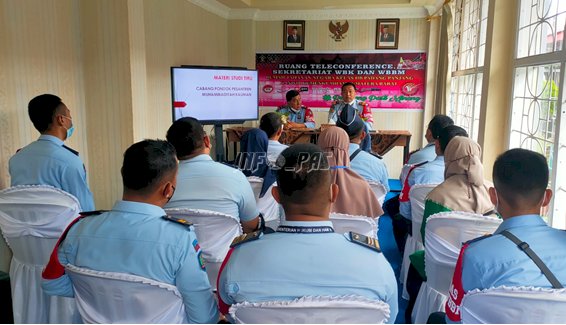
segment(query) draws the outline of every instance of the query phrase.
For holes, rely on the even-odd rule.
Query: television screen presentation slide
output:
[[[256,70],[247,70],[188,68],[179,68],[172,68],[173,108],[174,120],[184,117],[193,117],[201,121],[220,124],[225,121],[258,120],[258,75]]]

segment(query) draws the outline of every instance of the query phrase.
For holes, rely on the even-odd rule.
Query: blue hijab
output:
[[[239,157],[237,160],[238,167],[247,177],[252,176],[263,178],[263,182],[259,197],[263,197],[271,185],[276,181],[275,174],[268,164],[267,154],[268,140],[267,134],[262,129],[254,128],[245,132],[242,137],[240,143],[240,150]]]

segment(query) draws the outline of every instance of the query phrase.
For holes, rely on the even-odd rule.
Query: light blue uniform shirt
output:
[[[419,184],[439,184],[444,181],[444,177],[445,165],[444,156],[435,156],[435,159],[423,165],[412,170],[410,174],[409,173],[408,183],[410,187]],[[401,215],[407,219],[412,220],[411,211],[411,207],[410,200],[406,202],[400,202],[399,211]]]
[[[181,208],[204,209],[228,214],[237,218],[242,221],[249,221],[255,219],[259,214],[252,188],[244,174],[239,170],[214,161],[209,155],[203,154],[190,159],[179,162],[176,191],[170,201],[165,208]]]
[[[273,140],[269,140],[268,144],[267,155],[268,160],[272,165],[276,162],[277,158],[283,150],[285,150],[288,146],[279,142],[280,141]]]
[[[189,230],[186,226],[162,219],[165,213],[162,208],[150,204],[127,201],[117,201],[112,211],[96,216],[85,217],[72,227],[58,250],[59,261],[63,265],[68,263],[78,266],[100,271],[128,273],[175,285],[182,294],[189,322],[202,323],[217,323],[217,305],[212,292],[206,272],[199,263],[196,236],[194,230]],[[42,286],[44,291],[51,295],[73,296],[72,286],[68,274],[54,280],[43,280]]]
[[[434,142],[428,144],[424,147],[417,151],[411,154],[407,164],[417,164],[426,161],[433,161],[436,157],[435,146]]]
[[[392,268],[382,253],[370,249],[349,241],[344,234],[330,233],[289,233],[278,232],[264,235],[259,239],[241,244],[235,247],[219,278],[219,291],[222,301],[229,305],[245,301],[254,302],[277,300],[289,300],[308,295],[341,295],[354,294],[376,300],[382,300],[390,305],[390,324],[395,321],[398,309],[396,280]],[[285,221],[282,225],[296,227],[323,227],[332,228],[331,221],[307,222],[297,222]]]
[[[531,286],[551,288],[551,284],[532,260],[511,241],[502,235],[497,235],[506,229],[522,241],[527,243],[546,265],[559,281],[566,287],[566,231],[550,228],[539,215],[525,215],[510,218],[502,222],[493,236],[471,243],[464,253],[462,268],[462,283],[465,292],[478,288],[483,289],[495,286]]]
[[[361,176],[367,180],[376,181],[384,185],[388,193],[389,189],[388,179],[389,179],[387,168],[383,160],[376,157],[362,150],[358,153],[350,163],[350,167]],[[360,148],[360,144],[350,143],[349,146],[349,155],[352,155],[356,150]]]
[[[304,123],[306,128],[315,129],[315,121],[307,121],[307,107],[302,106],[300,110],[298,111],[293,110],[290,106],[283,106],[278,108],[276,112],[282,114],[287,114],[288,121],[296,123]],[[315,118],[312,115],[312,111],[309,109],[309,118]]]
[[[60,189],[71,194],[77,198],[81,206],[82,211],[90,211],[94,210],[94,203],[92,194],[87,184],[85,168],[81,160],[78,156],[63,146],[63,141],[56,137],[49,135],[41,135],[38,140],[29,144],[14,155],[9,161],[9,171],[11,178],[11,186],[24,185],[49,185]]]

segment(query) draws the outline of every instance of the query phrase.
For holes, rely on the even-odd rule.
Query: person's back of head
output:
[[[205,138],[206,134],[202,126],[197,119],[190,117],[185,117],[175,121],[170,127],[167,132],[166,138],[175,148],[177,156],[180,160],[187,159],[204,150],[207,146]]]
[[[465,129],[455,125],[449,125],[440,130],[437,140],[437,155],[443,155],[449,142],[455,137],[458,136],[468,137],[468,134]]]
[[[277,201],[283,206],[288,220],[292,220],[296,216],[308,216],[326,219],[329,217],[330,207],[335,198],[338,191],[336,185],[331,183],[331,175],[327,158],[321,149],[317,146],[313,144],[295,144],[282,152],[276,163],[277,167],[276,175],[277,179],[277,187],[273,187],[273,194]]]
[[[348,105],[342,109],[338,117],[335,125],[345,130],[348,135],[351,142],[360,143],[362,139],[362,135],[365,129],[365,126],[363,121],[356,112],[355,108],[349,105]]]
[[[436,114],[430,121],[428,125],[427,130],[425,137],[429,143],[439,138],[440,131],[446,127],[454,124],[453,119],[448,116],[440,114]]]
[[[169,142],[162,140],[143,140],[132,145],[125,151],[123,163],[121,171],[124,189],[124,200],[137,201],[149,203],[160,206],[164,206],[172,196],[175,189],[178,164],[175,148]]]
[[[64,105],[61,99],[57,96],[50,94],[44,94],[35,97],[29,102],[28,107],[28,112],[30,119],[37,130],[41,133],[46,132],[50,127],[54,118],[58,112],[59,106]]]
[[[265,114],[261,117],[260,122],[259,128],[264,131],[269,139],[276,137],[278,132],[280,133],[283,124],[280,115],[274,112],[270,112]]]
[[[551,190],[547,190],[549,175],[549,171],[547,162],[544,156],[536,152],[524,149],[511,149],[500,155],[496,160],[493,167],[493,178],[496,194],[491,190],[492,201],[503,209],[499,212],[505,217],[510,217],[524,214],[539,213],[541,206],[546,206],[550,200],[552,194]]]

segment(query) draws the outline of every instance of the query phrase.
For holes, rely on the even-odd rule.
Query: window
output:
[[[566,126],[566,122],[561,122],[565,114],[561,111],[566,109],[560,97],[560,88],[564,87],[566,52],[563,46],[564,33],[566,22],[566,0],[521,0],[514,67],[515,73],[511,119],[510,148],[519,147],[539,152],[547,158],[551,174],[549,186],[554,190],[554,198],[548,222],[558,228],[566,228],[566,131],[561,132],[560,125]]]
[[[450,106],[448,115],[453,118],[456,124],[466,129],[472,139],[477,141],[479,128],[481,94],[485,51],[487,22],[488,0],[456,0],[454,10],[454,30],[452,66]]]

